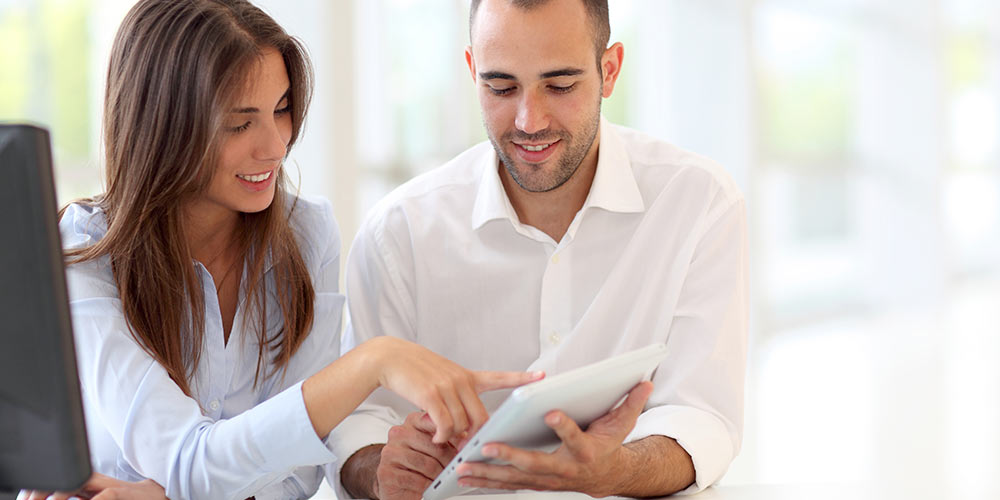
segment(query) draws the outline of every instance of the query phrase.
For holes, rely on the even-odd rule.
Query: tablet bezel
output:
[[[520,448],[549,452],[557,449],[561,443],[558,437],[544,422],[544,415],[555,409],[562,410],[583,429],[621,403],[631,388],[643,380],[648,380],[666,355],[666,344],[657,343],[538,381],[518,388],[506,399],[485,424],[468,442],[423,493],[425,500],[438,500],[458,495],[476,489],[458,486],[455,468],[465,462],[504,463],[498,459],[486,457],[482,454],[482,448],[486,443],[501,442]]]

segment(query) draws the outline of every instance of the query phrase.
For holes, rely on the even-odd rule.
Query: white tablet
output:
[[[649,378],[666,355],[666,345],[655,344],[519,387],[512,393],[423,493],[425,500],[439,500],[459,495],[472,490],[458,485],[456,467],[463,462],[504,463],[498,459],[482,456],[482,445],[493,442],[500,442],[520,448],[551,452],[558,448],[561,442],[555,432],[544,423],[544,415],[553,410],[561,410],[584,429],[593,421],[606,414],[622,402],[629,391],[638,383]]]

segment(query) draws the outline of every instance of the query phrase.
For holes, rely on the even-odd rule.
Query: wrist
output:
[[[596,482],[595,487],[596,491],[591,495],[596,497],[619,496],[625,495],[630,489],[631,484],[634,479],[632,472],[638,470],[638,453],[622,443],[613,453],[609,460],[611,467],[606,467],[607,476],[602,480]]]
[[[388,338],[379,336],[366,341],[355,348],[348,354],[354,354],[354,361],[356,365],[354,373],[358,374],[358,380],[363,380],[370,389],[372,391],[381,386],[385,385],[383,369],[386,364],[384,359],[386,346],[385,339]]]

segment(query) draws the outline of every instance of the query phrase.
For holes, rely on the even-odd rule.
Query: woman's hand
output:
[[[165,491],[160,485],[149,479],[138,482],[128,482],[109,477],[95,472],[79,491],[71,493],[57,493],[34,491],[23,491],[18,495],[18,500],[65,500],[75,497],[96,500],[166,500]]]
[[[432,442],[439,444],[444,443],[455,437],[473,433],[484,424],[489,416],[478,396],[480,392],[515,387],[539,380],[545,376],[543,372],[509,372],[471,371],[417,344],[393,337],[385,336],[372,339],[359,346],[373,356],[374,362],[379,368],[378,384],[396,393],[427,412],[436,429]]]
[[[436,429],[432,442],[440,444],[453,439],[460,440],[483,425],[489,416],[477,394],[490,390],[515,387],[544,378],[543,372],[482,372],[470,371],[421,346],[395,337],[381,336],[364,342],[304,381],[301,387],[303,398],[309,418],[318,437],[323,439],[379,386],[389,389],[427,412]]]

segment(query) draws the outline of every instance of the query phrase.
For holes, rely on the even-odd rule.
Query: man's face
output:
[[[603,89],[601,75],[596,62],[593,35],[584,5],[580,0],[553,0],[529,10],[523,10],[503,1],[484,0],[479,8],[472,32],[472,45],[467,53],[467,60],[476,82],[485,126],[489,137],[507,171],[522,188],[531,192],[546,192],[557,188],[568,180],[596,146]]]

